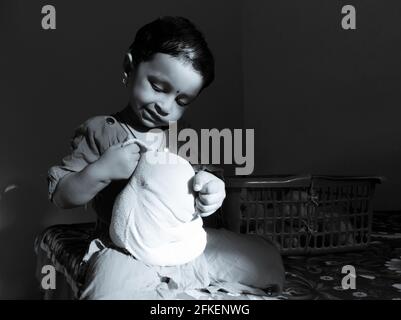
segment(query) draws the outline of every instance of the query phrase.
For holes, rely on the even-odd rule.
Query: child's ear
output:
[[[129,80],[130,75],[133,70],[133,61],[132,54],[129,52],[128,51],[125,55],[123,65],[123,79],[122,81],[125,86],[128,86]]]
[[[133,61],[132,54],[129,52],[128,51],[125,55],[123,65],[123,69],[125,73],[130,74],[133,68]]]
[[[131,52],[127,52],[126,55],[126,56],[128,59],[131,66],[133,65],[133,60]]]

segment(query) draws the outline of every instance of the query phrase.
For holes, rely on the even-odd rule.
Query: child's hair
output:
[[[135,68],[142,62],[150,61],[155,53],[163,53],[180,58],[191,64],[192,67],[202,75],[204,81],[202,89],[208,86],[214,79],[214,57],[207,44],[202,33],[188,19],[181,17],[163,16],[145,25],[138,30],[134,41],[129,48],[129,52],[132,57],[132,64]],[[127,54],[124,61],[124,71],[128,76],[131,71],[131,62]]]

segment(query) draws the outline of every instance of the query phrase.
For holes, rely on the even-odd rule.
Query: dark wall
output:
[[[245,1],[243,13],[244,26],[243,33],[244,101],[245,127],[255,129],[255,173],[264,174],[289,173],[358,174],[384,175],[389,180],[378,188],[374,208],[381,210],[393,210],[401,208],[399,193],[401,189],[401,135],[400,116],[401,94],[400,90],[401,78],[401,3],[397,1],[310,1]],[[342,30],[341,25],[341,7],[347,3],[356,7],[356,30]]]
[[[207,1],[116,1],[110,2],[88,1],[50,1],[56,8],[56,30],[46,31],[41,28],[41,9],[49,1],[0,1],[0,24],[1,28],[0,73],[2,122],[0,128],[0,144],[2,148],[0,163],[0,192],[14,183],[17,187],[2,195],[0,205],[0,298],[38,298],[37,283],[34,277],[35,259],[33,251],[34,236],[46,226],[58,223],[69,223],[94,220],[93,212],[80,209],[65,211],[58,210],[47,201],[46,172],[51,165],[59,162],[69,149],[69,140],[75,127],[91,116],[112,113],[126,107],[127,93],[121,82],[122,76],[121,66],[124,53],[133,40],[138,28],[161,15],[183,15],[192,20],[204,33],[215,55],[217,64],[217,76],[213,87],[205,91],[188,112],[187,119],[197,127],[240,127],[242,123],[242,73],[241,40],[239,36],[241,28],[239,7],[232,3],[228,8],[223,2]]]

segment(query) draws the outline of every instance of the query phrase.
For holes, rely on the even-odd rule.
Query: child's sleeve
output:
[[[99,116],[90,119],[83,123],[76,129],[72,139],[71,140],[71,153],[66,156],[62,159],[61,164],[53,166],[49,169],[47,178],[48,182],[48,191],[49,199],[52,200],[53,194],[59,181],[67,174],[73,172],[78,172],[82,170],[88,165],[94,162],[112,145],[124,142],[128,135],[116,119],[110,116]]]

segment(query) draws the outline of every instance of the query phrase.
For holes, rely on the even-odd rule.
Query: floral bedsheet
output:
[[[292,300],[297,299],[314,300],[330,299],[359,300],[363,299],[378,300],[401,300],[401,211],[392,213],[375,213],[373,221],[371,244],[366,250],[352,252],[328,254],[316,256],[287,256],[283,258],[286,270],[286,281],[283,294],[278,298]],[[342,273],[342,268],[347,265],[355,267],[355,288],[349,288],[342,285],[342,279],[350,273]]]

